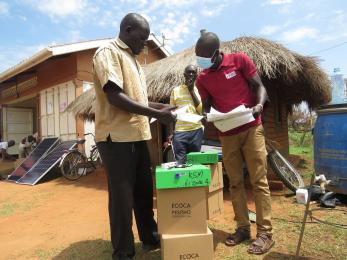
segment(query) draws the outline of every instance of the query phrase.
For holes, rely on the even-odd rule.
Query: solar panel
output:
[[[41,157],[49,152],[58,142],[59,138],[53,137],[55,138],[46,138],[41,141],[38,145],[14,171],[9,175],[7,180],[12,181],[16,181],[18,180],[25,175],[26,175],[29,170],[39,161]]]
[[[72,148],[76,145],[76,140],[72,140],[74,141],[67,141],[63,142],[58,145],[49,153],[43,158],[33,167],[28,171],[28,173],[18,180],[16,183],[23,184],[34,185],[51,170],[54,166],[58,164],[63,154],[68,150]]]

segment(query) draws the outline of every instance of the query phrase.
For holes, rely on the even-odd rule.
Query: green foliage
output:
[[[313,144],[313,137],[311,133],[312,132],[298,132],[290,130],[288,133],[289,137],[289,141],[290,145],[291,145],[302,147],[311,147]]]
[[[313,151],[313,145],[306,147],[301,147],[293,145],[290,145],[289,149],[289,153],[291,154],[298,155],[304,155],[311,159],[313,159],[314,156]]]

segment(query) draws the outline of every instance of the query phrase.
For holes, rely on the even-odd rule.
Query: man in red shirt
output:
[[[243,165],[246,164],[253,189],[257,219],[257,238],[250,246],[247,252],[255,254],[262,254],[268,251],[274,244],[272,237],[271,212],[271,201],[268,183],[266,176],[267,172],[267,154],[265,146],[264,131],[261,119],[262,110],[267,98],[267,94],[254,64],[245,53],[236,53],[226,54],[220,51],[220,42],[218,36],[210,32],[202,35],[196,43],[195,51],[198,65],[204,69],[199,75],[196,82],[203,104],[203,112],[208,113],[212,105],[216,110],[226,113],[242,104],[253,110],[254,121],[225,132],[219,132],[223,154],[223,159],[230,181],[230,189],[237,227],[236,232],[230,235],[225,242],[227,246],[233,246],[246,240],[250,239],[250,223],[248,214],[247,201],[244,184]]]

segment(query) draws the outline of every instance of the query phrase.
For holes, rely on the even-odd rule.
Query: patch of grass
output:
[[[304,147],[297,146],[293,145],[290,145],[289,150],[289,152],[290,154],[301,155],[307,156],[308,158],[313,159],[314,156],[313,151],[313,144],[312,146]]]
[[[35,258],[37,258],[41,260],[53,259],[52,258],[61,250],[56,249],[48,250],[39,249],[37,250],[36,250],[34,254]]]
[[[216,260],[254,260],[259,259],[257,256],[247,253],[248,248],[250,244],[250,242],[245,242],[247,243],[241,243],[241,244],[234,247],[229,247],[223,244],[219,244],[215,251],[214,258]]]
[[[112,252],[112,246],[110,241],[106,241],[101,239],[94,240],[90,240],[77,242],[70,245],[66,248],[62,250],[57,249],[50,251],[46,254],[55,253],[49,257],[49,259],[60,260],[77,260],[81,259],[88,260],[96,259],[101,260],[107,260],[111,258]]]
[[[16,203],[4,203],[0,208],[0,217],[7,217],[12,215],[16,213],[16,212],[19,208],[19,205]]]
[[[304,133],[292,131],[290,130],[288,133],[290,143],[295,145],[303,147],[307,147],[311,145],[313,142],[313,136],[310,132]]]
[[[303,133],[293,132],[294,131],[289,131],[288,133],[290,146],[289,148],[289,152],[290,154],[307,156],[309,159],[313,159],[313,138],[311,134],[310,133],[306,133],[305,137],[303,142],[301,143],[303,137]]]
[[[47,192],[47,193],[36,195],[32,197],[28,200],[23,200],[19,199],[15,200],[20,202],[16,203],[18,202],[11,202],[11,201],[3,203],[2,206],[0,203],[0,217],[6,217],[11,216],[15,214],[20,213],[31,211],[32,209],[37,207],[41,205],[42,203],[43,202],[49,200],[51,196],[52,197],[53,193],[51,192]]]
[[[346,244],[347,230],[319,223],[310,223],[311,221],[309,217],[308,217],[300,253],[300,256],[308,257],[307,259],[347,259],[347,251]],[[274,230],[274,237],[276,241],[276,244],[274,248],[265,259],[290,259],[294,259],[303,218],[305,206],[289,203],[290,198],[283,198],[283,202],[286,206],[286,210],[274,212],[273,224]],[[336,211],[325,210],[321,211],[313,212],[313,215],[324,221],[328,221],[336,223],[347,223],[347,215],[342,211]],[[315,206],[311,206],[313,209]]]

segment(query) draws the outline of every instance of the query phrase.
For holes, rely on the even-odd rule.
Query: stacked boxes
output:
[[[223,201],[223,176],[222,163],[218,161],[218,151],[211,150],[204,152],[195,152],[187,154],[187,162],[194,164],[204,164],[210,167],[211,173],[211,183],[207,189],[206,187],[206,194],[207,198],[206,202],[207,212],[207,219],[211,219],[221,214],[224,206]]]
[[[206,190],[211,182],[211,173],[209,167],[202,165],[194,165],[184,168],[180,168],[164,169],[157,166],[156,173],[157,203],[158,217],[158,231],[161,235],[162,256],[163,260],[170,260],[194,258],[212,260],[213,258],[213,237],[211,232],[207,227],[207,211],[206,207],[207,195]]]
[[[211,182],[210,187],[206,188],[207,200],[207,219],[212,219],[217,216],[222,214],[224,206],[223,197],[223,175],[222,164],[223,163],[219,162],[217,164],[213,164],[209,165],[211,170]]]

